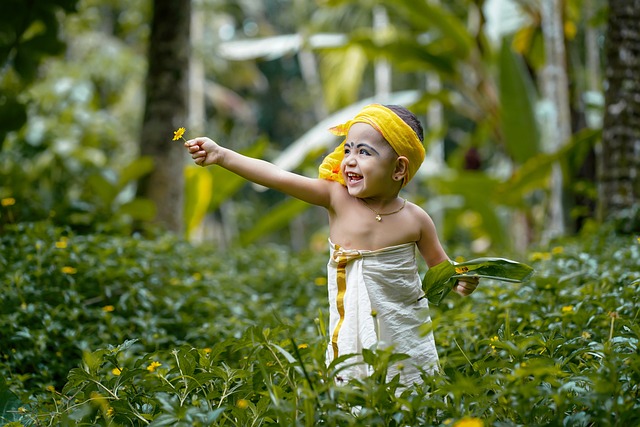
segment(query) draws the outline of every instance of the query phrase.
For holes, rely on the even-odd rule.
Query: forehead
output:
[[[368,144],[382,152],[386,152],[395,153],[393,149],[379,132],[372,126],[366,123],[354,123],[349,129],[346,140],[347,145],[348,144],[352,143],[356,145],[362,143]]]

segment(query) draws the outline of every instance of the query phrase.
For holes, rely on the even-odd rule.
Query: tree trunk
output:
[[[601,150],[599,154],[599,216],[602,221],[616,220],[622,232],[640,231],[640,179],[638,175],[640,168],[640,79],[640,24],[640,0],[610,0],[606,51],[606,68],[605,72],[607,83],[605,93],[605,109]]]
[[[140,143],[141,155],[151,157],[155,163],[155,170],[139,183],[138,195],[152,200],[156,204],[157,210],[156,222],[169,231],[182,232],[183,195],[184,179],[183,172],[185,151],[182,142],[172,140],[174,130],[185,125],[188,88],[190,13],[190,0],[154,0],[148,55],[148,68],[146,84],[145,112]]]
[[[551,111],[545,123],[544,135],[548,145],[544,147],[549,151],[558,151],[571,137],[571,125],[568,77],[567,73],[563,10],[564,1],[560,0],[543,0],[542,5],[542,26],[545,50],[545,64],[542,74],[542,93]],[[552,170],[550,212],[548,225],[545,232],[547,238],[552,238],[565,233],[566,229],[566,205],[562,170],[560,164],[555,164]]]

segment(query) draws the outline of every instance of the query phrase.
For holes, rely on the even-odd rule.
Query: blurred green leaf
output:
[[[299,215],[303,211],[309,208],[310,205],[297,199],[288,199],[277,205],[269,211],[250,229],[242,233],[239,237],[240,244],[245,245],[253,242],[265,235],[276,230],[280,229],[290,223],[292,219]]]
[[[502,129],[507,150],[517,163],[523,163],[539,152],[539,141],[540,135],[536,120],[534,109],[535,101],[535,90],[527,71],[524,66],[520,57],[515,55],[511,48],[510,39],[505,38],[502,42],[500,53],[499,89],[500,95],[500,110]]]

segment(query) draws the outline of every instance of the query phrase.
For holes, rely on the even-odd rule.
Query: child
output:
[[[408,354],[411,358],[388,368],[389,379],[399,372],[405,385],[421,381],[420,368],[433,374],[438,368],[438,359],[432,332],[424,336],[421,326],[430,322],[427,300],[422,289],[416,261],[416,247],[430,268],[449,259],[439,241],[433,221],[422,208],[398,196],[399,192],[415,174],[424,159],[423,130],[417,118],[404,107],[373,104],[364,108],[352,120],[331,129],[337,135],[346,135],[345,139],[322,163],[318,180],[283,170],[268,162],[244,156],[218,145],[208,138],[195,138],[184,143],[197,165],[205,166],[217,164],[255,183],[280,191],[309,203],[323,207],[328,211],[330,256],[328,265],[329,323],[330,343],[327,350],[327,363],[341,355],[362,353],[362,349],[392,345],[395,352]],[[349,360],[339,375],[343,378],[359,377],[369,374],[367,365]],[[458,282],[454,290],[463,296],[475,291],[479,280],[471,278]]]

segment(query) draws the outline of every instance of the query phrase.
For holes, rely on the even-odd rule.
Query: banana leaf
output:
[[[533,268],[525,264],[503,258],[497,258],[485,257],[470,260],[460,263],[456,263],[450,260],[446,260],[430,268],[425,275],[422,282],[422,287],[429,302],[434,305],[439,305],[444,298],[453,288],[459,279],[473,277],[490,279],[514,283],[526,281],[530,279],[534,272]]]

